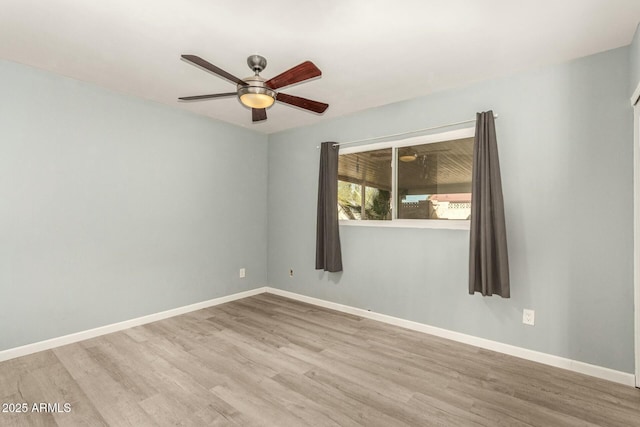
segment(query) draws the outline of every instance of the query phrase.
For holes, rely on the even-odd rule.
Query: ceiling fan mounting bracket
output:
[[[250,69],[254,71],[256,75],[261,72],[266,68],[267,64],[267,60],[263,57],[259,55],[255,54],[250,56],[247,59],[247,63]]]

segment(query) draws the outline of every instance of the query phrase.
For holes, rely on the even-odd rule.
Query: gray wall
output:
[[[640,83],[640,24],[639,24],[634,35],[634,37],[630,46],[630,89],[629,91],[631,96]]]
[[[567,63],[535,70],[366,111],[320,124],[269,136],[269,285],[282,289],[424,323],[472,335],[627,372],[633,372],[633,294],[632,111],[629,105],[629,47],[625,47]],[[473,118],[476,112],[493,108],[500,116],[496,122],[502,171],[511,266],[512,299],[467,294],[468,231],[454,230],[378,228],[341,226],[344,273],[330,274],[314,271],[315,212],[318,171],[318,143],[329,140],[346,141],[394,133]],[[536,309],[536,326],[522,325],[522,308]],[[293,279],[288,276],[289,267],[295,270]]]
[[[115,93],[88,84],[0,60],[0,245],[0,350],[132,318],[266,285],[267,136],[157,104]],[[247,279],[239,280],[237,269],[247,267]]]
[[[269,136],[263,135],[12,63],[0,61],[0,201],[0,350],[267,285],[620,370],[633,373],[632,198],[632,121],[628,84],[638,73],[639,43],[637,33],[633,45],[582,59],[358,113],[354,115]],[[468,231],[446,230],[341,227],[345,272],[339,275],[314,271],[315,212],[319,142],[327,140],[347,141],[472,118],[475,112],[491,108],[501,114],[497,122],[512,269],[512,299],[485,298],[467,295]],[[521,308],[536,309],[536,327],[521,325]],[[239,267],[247,267],[247,279],[237,277]]]

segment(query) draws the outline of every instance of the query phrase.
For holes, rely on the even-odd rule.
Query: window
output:
[[[398,199],[398,219],[469,219],[471,211],[471,175],[473,152],[473,138],[465,138],[398,148],[398,173],[397,177]]]
[[[338,201],[339,219],[352,220],[391,220],[391,204],[392,170],[391,166],[392,154],[392,148],[347,154],[339,156],[338,179]]]
[[[375,223],[406,226],[439,226],[435,223],[458,223],[454,228],[467,228],[471,210],[471,187],[474,128],[469,128],[450,132],[362,146],[341,148],[338,169],[338,205],[339,219],[352,224]]]

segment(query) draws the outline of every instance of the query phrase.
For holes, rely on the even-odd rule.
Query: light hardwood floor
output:
[[[154,426],[177,425],[202,426],[232,425],[301,426],[464,426],[473,425],[496,426],[640,426],[640,390],[404,329],[267,294],[263,294],[59,348],[0,363],[0,402],[26,402],[71,403],[71,413],[0,413],[0,426],[81,426]]]

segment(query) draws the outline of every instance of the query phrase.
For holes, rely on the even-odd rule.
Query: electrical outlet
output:
[[[523,320],[522,320],[524,324],[534,326],[535,320],[535,311],[531,309],[524,309],[523,312]]]
[[[239,271],[239,277],[241,278],[245,278],[246,276],[246,272],[245,268],[241,268]]]
[[[289,276],[292,277],[294,276],[294,271],[295,270],[291,269],[289,271]]]

